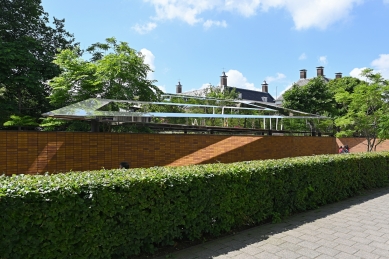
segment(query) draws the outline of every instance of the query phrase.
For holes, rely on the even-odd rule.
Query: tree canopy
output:
[[[87,50],[92,56],[90,60],[84,60],[77,49],[66,49],[57,54],[53,62],[61,68],[61,74],[50,80],[49,84],[52,88],[52,93],[50,96],[50,102],[57,107],[63,106],[91,98],[99,97],[109,99],[118,99],[129,100],[138,99],[142,101],[153,101],[158,100],[161,93],[160,89],[153,84],[157,81],[146,78],[148,73],[152,71],[148,65],[144,63],[144,58],[142,54],[129,47],[126,42],[117,42],[115,38],[108,38],[105,43],[97,43],[90,46]]]
[[[31,118],[38,118],[42,112],[46,112],[49,108],[49,104],[46,97],[50,94],[50,90],[46,83],[46,81],[59,74],[60,70],[56,64],[52,63],[54,57],[58,49],[72,48],[74,45],[74,37],[64,29],[64,20],[60,20],[55,18],[53,24],[50,24],[48,14],[44,11],[40,0],[0,0],[0,108],[2,112],[0,116],[0,128],[9,119],[11,115],[22,116],[32,116]],[[14,125],[12,122],[6,125]]]
[[[301,86],[294,84],[291,89],[290,89],[283,94],[283,98],[284,98],[282,106],[286,108],[297,110],[313,114],[325,115],[333,112],[334,105],[331,92],[330,92],[326,82],[323,77],[317,77],[312,79],[305,85]]]
[[[347,108],[343,116],[339,116],[335,121],[336,125],[340,127],[340,130],[337,134],[337,136],[359,136],[367,138],[367,151],[371,151],[383,140],[389,138],[389,125],[388,120],[389,106],[388,102],[389,86],[389,81],[384,79],[379,73],[374,73],[373,69],[366,69],[362,71],[361,76],[365,77],[367,81],[360,81],[360,83],[354,87],[353,91],[348,91],[344,88],[338,88],[335,94],[335,98],[338,104],[341,104]]]

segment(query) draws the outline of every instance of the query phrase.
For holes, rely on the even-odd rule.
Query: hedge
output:
[[[243,162],[228,164],[215,164],[180,167],[158,167],[146,169],[116,170],[107,170],[40,176],[24,176],[0,177],[0,259],[21,258],[124,258],[142,252],[153,252],[156,246],[173,244],[175,240],[185,239],[196,240],[205,235],[217,236],[236,227],[262,222],[267,219],[282,217],[295,212],[311,209],[352,196],[363,190],[387,185],[389,178],[389,152],[342,155],[325,155],[274,160]]]

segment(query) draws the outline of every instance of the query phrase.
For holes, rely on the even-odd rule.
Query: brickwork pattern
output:
[[[337,138],[336,141],[339,147],[340,146],[348,145],[352,153],[361,152],[367,152],[367,140],[363,138]],[[376,151],[388,151],[389,149],[389,141],[387,140],[386,140],[377,145]]]
[[[348,143],[352,152],[359,152],[364,151],[363,139],[338,139],[326,137],[260,136],[243,136],[192,134],[133,134],[74,132],[56,132],[0,131],[0,174],[4,173],[8,175],[17,174],[32,174],[48,172],[54,172],[81,171],[118,168],[120,161],[128,161],[132,168],[159,166],[174,166],[211,163],[228,163],[232,162],[302,156],[308,155],[329,154],[337,153],[337,147],[342,143]],[[379,148],[389,150],[389,143],[384,142]]]

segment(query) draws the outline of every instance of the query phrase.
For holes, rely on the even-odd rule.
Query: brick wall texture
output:
[[[332,154],[337,153],[338,146],[348,144],[351,148],[351,152],[362,152],[366,150],[366,139],[352,138],[308,137],[276,136],[241,136],[197,134],[133,134],[101,133],[54,132],[0,131],[0,174],[10,175],[15,174],[33,174],[49,172],[53,173],[58,172],[81,171],[118,168],[120,161],[128,161],[132,168],[159,166],[174,166],[211,163],[219,162],[224,163],[253,160],[272,159],[319,154]],[[376,150],[389,150],[389,142],[384,142]]]

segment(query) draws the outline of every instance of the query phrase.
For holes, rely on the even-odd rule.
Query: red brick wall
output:
[[[363,142],[358,139],[338,139],[327,137],[258,136],[242,136],[190,134],[133,134],[99,133],[49,132],[32,132],[0,131],[0,174],[4,172],[8,175],[15,174],[31,174],[48,172],[58,172],[94,170],[104,168],[109,169],[118,168],[120,161],[128,161],[133,167],[172,166],[220,162],[225,163],[243,161],[280,158],[318,154],[328,154],[337,153],[337,147],[342,144],[348,144],[353,152],[363,152]],[[381,148],[389,151],[389,143],[385,143]]]
[[[348,145],[351,153],[363,152],[367,152],[367,140],[363,138],[337,138],[336,141],[338,146],[341,146]],[[389,141],[387,140],[381,143],[377,146],[376,151],[388,151],[389,149]]]

